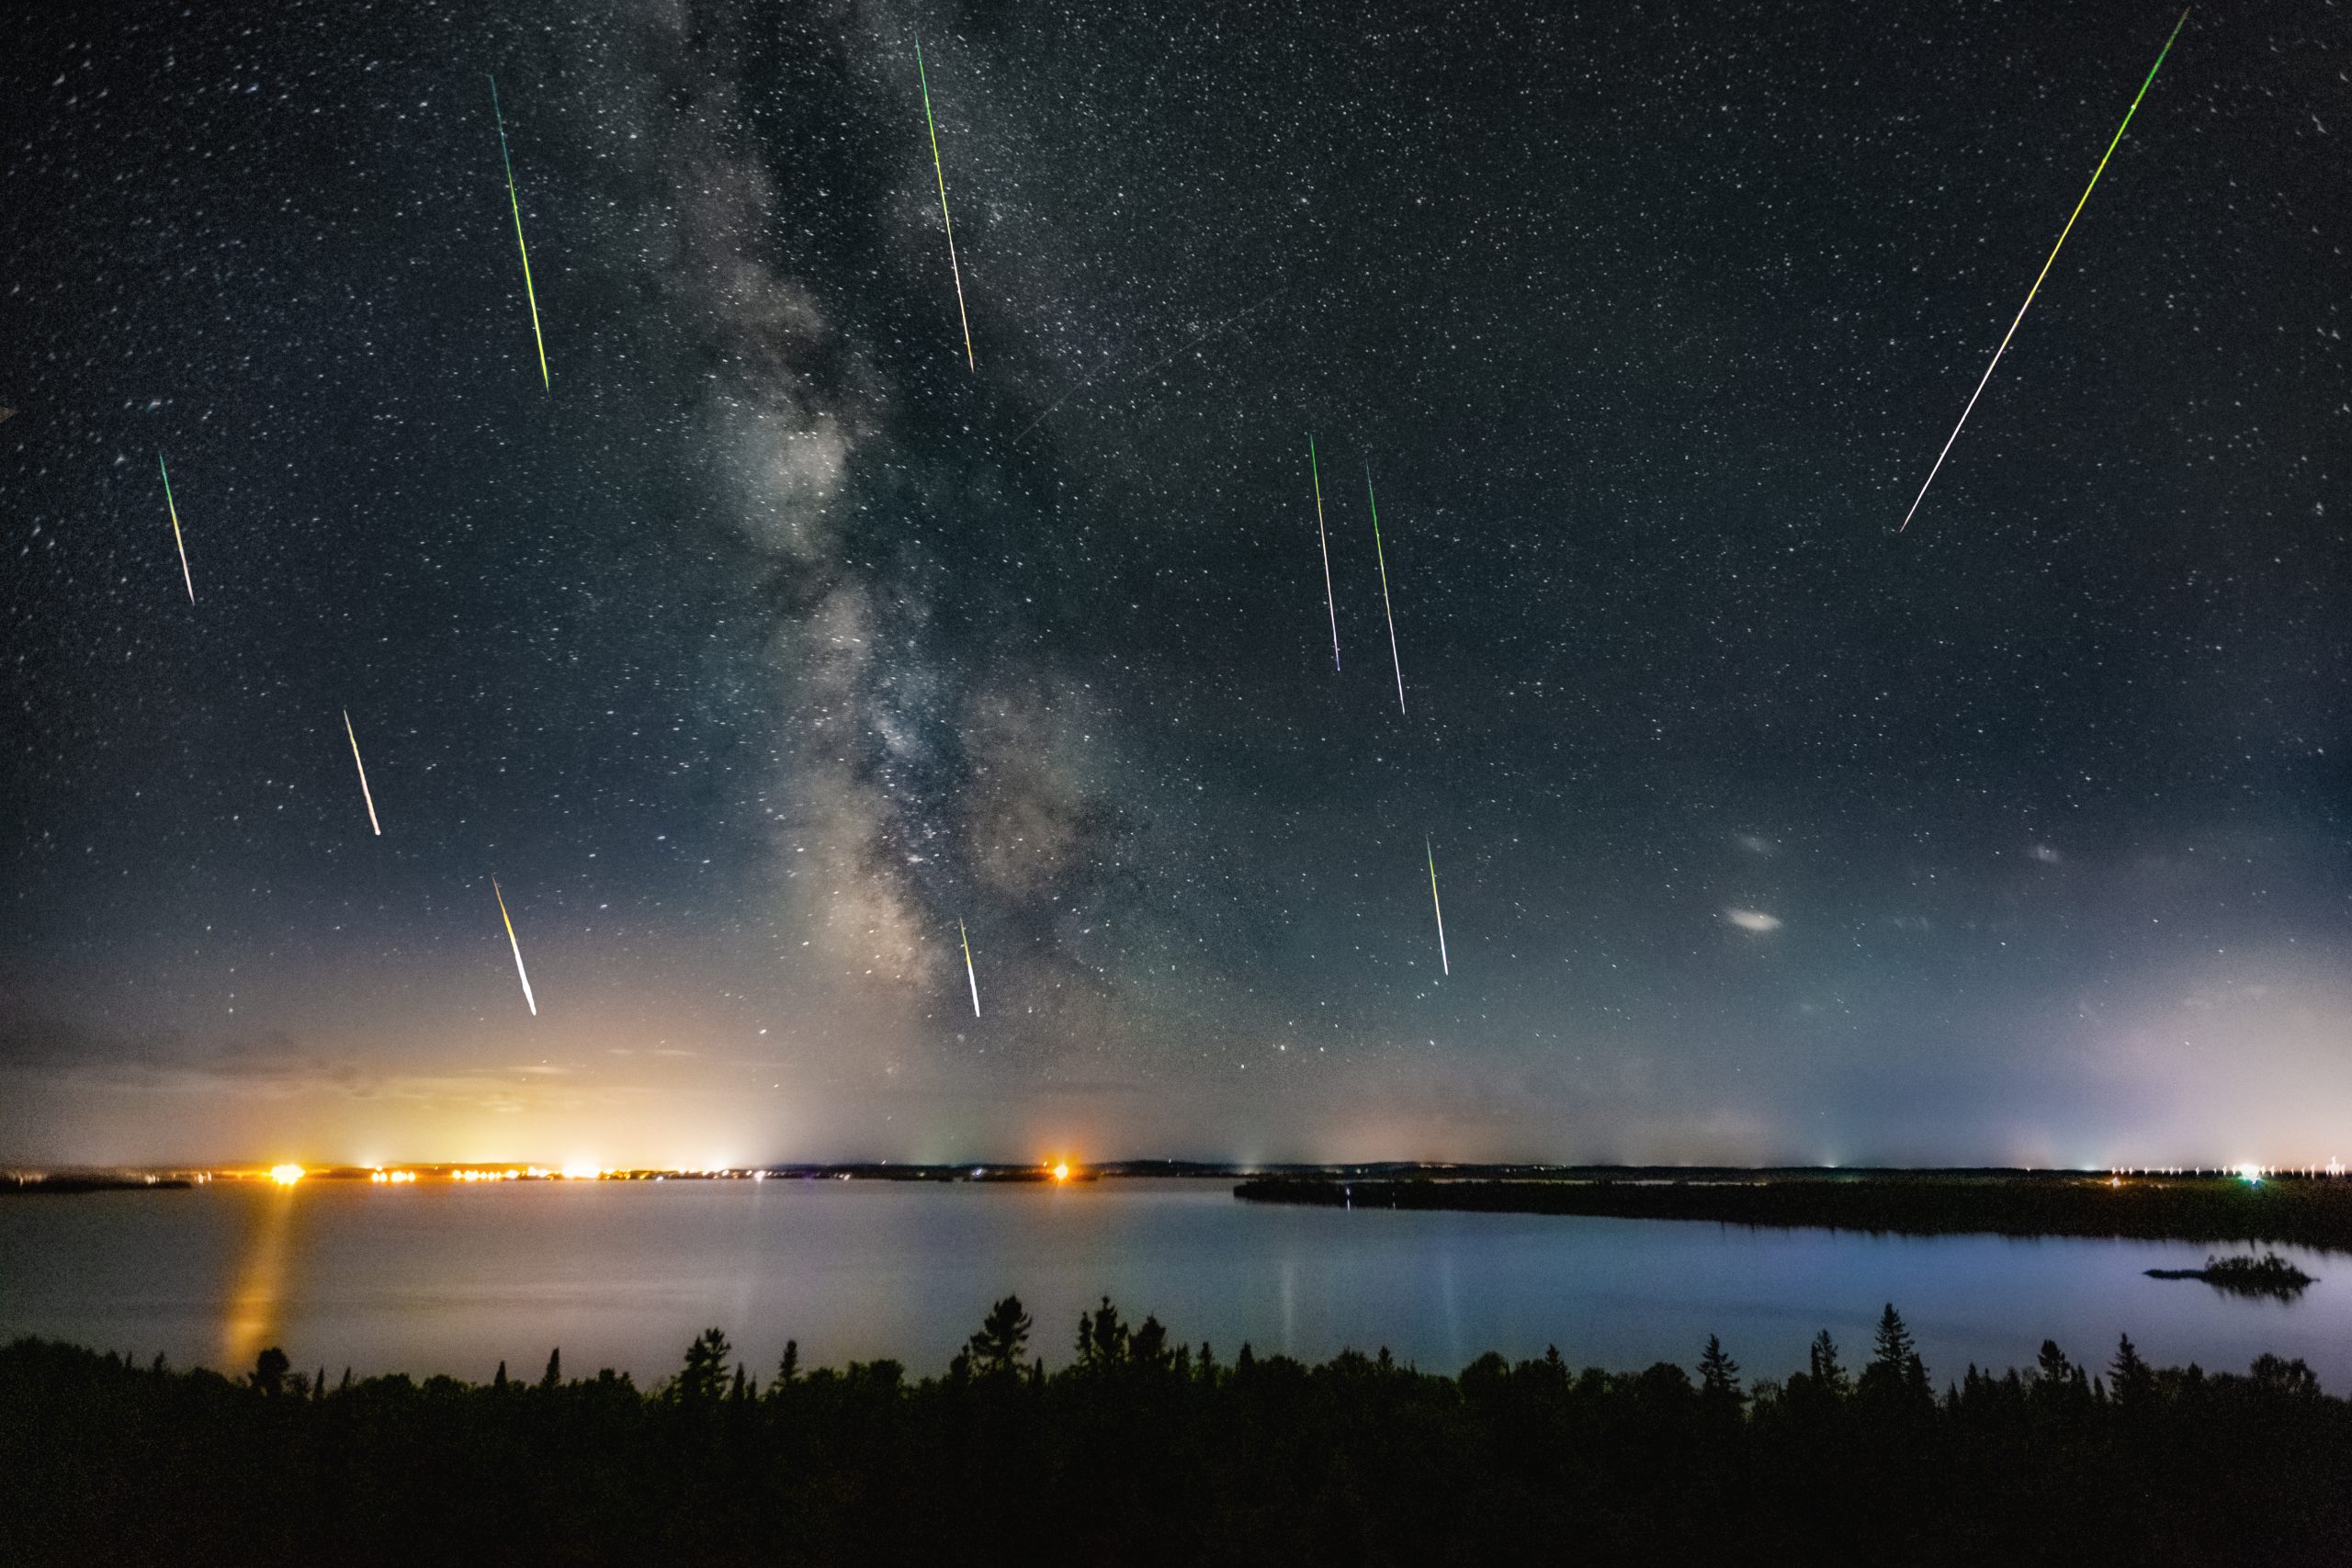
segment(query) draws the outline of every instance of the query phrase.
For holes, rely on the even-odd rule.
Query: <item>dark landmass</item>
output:
[[[1691,1179],[1630,1180],[1615,1178],[1519,1179],[1270,1178],[1241,1182],[1234,1191],[1243,1201],[1365,1209],[1419,1209],[1704,1221],[1755,1227],[1833,1229],[1916,1235],[1983,1233],[2018,1236],[2055,1235],[2203,1242],[2261,1242],[2352,1251],[2352,1182],[2341,1179],[2113,1178],[2076,1174],[1940,1172],[1751,1173]]]
[[[1629,1374],[1574,1370],[1555,1352],[1514,1365],[1491,1353],[1451,1377],[1349,1351],[1322,1365],[1176,1345],[1157,1320],[1126,1324],[1107,1301],[1079,1322],[1075,1361],[1048,1374],[1018,1301],[1001,1302],[944,1377],[912,1380],[892,1360],[808,1372],[792,1348],[764,1378],[741,1363],[718,1329],[698,1337],[678,1375],[645,1391],[616,1372],[567,1381],[556,1354],[534,1381],[305,1375],[275,1348],[236,1380],[26,1338],[0,1351],[0,1560],[12,1563],[908,1563],[1328,1564],[1703,1563],[2339,1563],[2352,1560],[2352,1404],[2324,1393],[2304,1363],[2264,1356],[2243,1376],[2149,1367],[2126,1338],[2098,1376],[2047,1341],[2033,1370],[1949,1378],[1939,1394],[1891,1305],[1865,1365],[1850,1372],[1825,1332],[1800,1373],[1751,1386],[1713,1339],[1691,1374],[1670,1362]]]
[[[69,1195],[117,1190],[187,1190],[195,1184],[187,1178],[63,1173],[56,1174],[0,1176],[0,1195]]]
[[[2291,1301],[2317,1280],[2272,1252],[2260,1258],[2243,1257],[2218,1259],[2209,1256],[2203,1268],[2192,1269],[2152,1269],[2144,1271],[2149,1277],[2164,1280],[2196,1279],[2230,1293]]]

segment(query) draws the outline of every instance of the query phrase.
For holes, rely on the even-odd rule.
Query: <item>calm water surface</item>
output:
[[[853,1182],[508,1183],[469,1188],[311,1182],[290,1190],[223,1184],[192,1190],[0,1201],[0,1337],[34,1333],[174,1361],[244,1368],[264,1344],[282,1344],[298,1365],[487,1379],[498,1362],[534,1376],[556,1345],[572,1376],[609,1365],[648,1381],[667,1374],[701,1327],[723,1325],[755,1371],[772,1368],[790,1336],[808,1365],[891,1357],[936,1373],[999,1294],[1019,1292],[1039,1322],[1037,1347],[1056,1365],[1069,1358],[1077,1314],[1106,1292],[1134,1319],[1153,1312],[1181,1338],[1318,1359],[1352,1346],[1451,1372],[1487,1348],[1522,1359],[1555,1343],[1573,1364],[1632,1370],[1663,1359],[1690,1365],[1712,1331],[1754,1378],[1801,1369],[1812,1334],[1826,1326],[1859,1363],[1883,1303],[1899,1305],[1939,1383],[1966,1365],[2027,1365],[2046,1336],[2079,1359],[2103,1365],[2123,1331],[2154,1361],[2240,1371],[2262,1350],[2304,1358],[2334,1393],[2352,1392],[2352,1258],[2283,1249],[2320,1281],[2293,1304],[2229,1299],[2197,1281],[2151,1281],[2142,1269],[2201,1262],[2203,1247],[2115,1241],[1895,1238],[1597,1218],[1378,1212],[1242,1205],[1225,1182],[1125,1180],[1053,1188]]]

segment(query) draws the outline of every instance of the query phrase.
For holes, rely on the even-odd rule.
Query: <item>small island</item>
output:
[[[2210,1255],[2203,1268],[2177,1269],[2151,1269],[2144,1271],[2149,1277],[2163,1280],[2194,1279],[2233,1294],[2292,1300],[2316,1280],[2275,1253],[2266,1253],[2262,1258],[2242,1257],[2217,1258]]]

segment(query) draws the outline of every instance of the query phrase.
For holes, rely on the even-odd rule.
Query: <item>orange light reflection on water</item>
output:
[[[276,1183],[254,1192],[248,1227],[240,1246],[235,1279],[221,1325],[221,1341],[225,1370],[232,1376],[251,1367],[259,1352],[278,1336],[284,1303],[287,1260],[299,1198],[292,1183]]]

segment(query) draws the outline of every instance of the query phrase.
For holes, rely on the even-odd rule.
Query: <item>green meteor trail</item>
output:
[[[1434,866],[1433,849],[1425,834],[1425,852],[1427,856],[1431,887],[1433,906],[1441,950],[1442,970],[1450,977],[1450,961],[1447,956],[1442,922],[1442,906],[1439,902],[1437,879]]]
[[[1317,517],[1318,536],[1327,586],[1327,609],[1331,624],[1335,672],[1340,671],[1340,654],[1336,625],[1336,612],[1329,558],[1328,542],[1319,488],[1319,473],[1314,440],[1310,434],[1310,467]]]
[[[1905,531],[1956,440],[2041,285],[2138,107],[2186,21],[2188,12],[2185,8],[2133,100],[2044,264],[1951,433],[1897,533]]]
[[[944,166],[941,162],[927,82],[919,39],[915,47],[922,98],[944,224],[963,332],[967,352],[967,367],[976,372],[976,365],[960,278],[960,267],[956,259],[944,177]]]
[[[496,93],[494,76],[490,79],[493,100],[493,111],[496,118],[518,243],[543,380],[543,389],[549,386],[543,335],[536,305],[536,298],[531,276],[509,151]]]
[[[1401,670],[1385,564],[1385,550],[1382,546],[1371,471],[1367,463],[1366,468],[1367,489],[1375,536],[1375,546],[1383,588],[1384,604],[1392,648],[1392,660],[1396,668],[1396,686],[1401,715],[1405,714],[1406,708]]]
[[[175,535],[175,539],[183,569],[184,580],[191,604],[195,602],[183,536],[169,481],[167,467],[159,452],[159,467],[166,493],[167,506]]]

